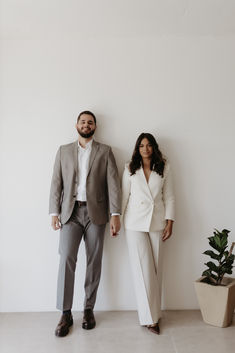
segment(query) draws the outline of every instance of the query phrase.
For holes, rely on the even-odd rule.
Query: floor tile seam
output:
[[[173,330],[191,329],[191,328],[193,329],[202,328],[206,327],[203,324],[203,323],[200,325],[189,325],[191,326],[187,325],[183,325],[181,327],[181,325],[179,326],[177,322],[175,326],[173,326],[169,327],[168,325],[168,329]],[[167,327],[166,324],[165,326]]]
[[[170,338],[173,345],[173,348],[175,353],[179,353],[178,350],[176,346],[175,340],[173,336],[172,329],[170,329]]]

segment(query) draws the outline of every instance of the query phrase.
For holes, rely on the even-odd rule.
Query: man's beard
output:
[[[89,138],[94,135],[95,130],[92,130],[88,133],[84,133],[79,129],[77,129],[78,132],[81,137],[85,138]]]

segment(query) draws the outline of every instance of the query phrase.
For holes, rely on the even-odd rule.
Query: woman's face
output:
[[[147,138],[143,138],[139,146],[139,152],[143,160],[145,158],[151,159],[153,152],[153,148],[151,144],[148,140]]]

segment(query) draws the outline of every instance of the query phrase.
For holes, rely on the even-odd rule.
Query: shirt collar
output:
[[[82,151],[89,150],[91,150],[92,146],[93,139],[91,139],[86,145],[84,149],[79,143],[79,140],[78,143],[78,149]]]

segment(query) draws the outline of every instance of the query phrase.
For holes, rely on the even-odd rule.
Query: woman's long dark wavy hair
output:
[[[143,139],[146,138],[152,146],[153,150],[152,158],[150,164],[150,169],[154,171],[162,177],[163,177],[164,173],[164,169],[166,161],[163,157],[161,151],[160,151],[157,143],[153,135],[149,133],[141,133],[137,139],[132,157],[129,167],[131,175],[134,175],[136,172],[136,170],[140,169],[142,165],[142,158],[139,151],[139,147]]]

